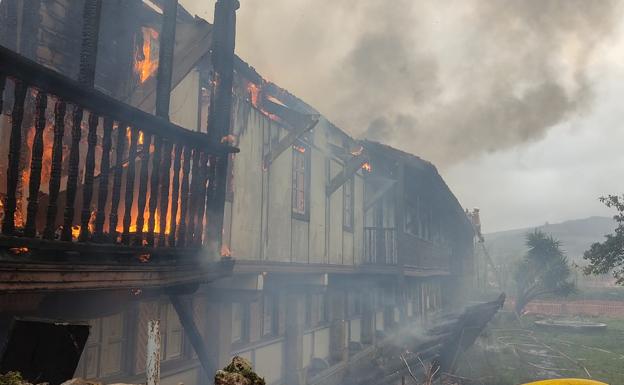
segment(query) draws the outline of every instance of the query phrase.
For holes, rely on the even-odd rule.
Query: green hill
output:
[[[562,247],[566,252],[570,259],[577,262],[582,260],[583,252],[588,249],[591,244],[603,240],[604,235],[612,233],[616,226],[615,222],[612,218],[604,217],[589,217],[589,218],[566,221],[561,223],[553,224],[546,224],[529,228],[518,229],[484,234],[486,245],[493,259],[500,261],[504,261],[515,260],[524,255],[526,251],[525,240],[526,233],[538,228],[556,238],[561,241]]]

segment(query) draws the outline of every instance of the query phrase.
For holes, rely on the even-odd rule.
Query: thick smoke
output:
[[[340,127],[357,136],[384,141],[442,164],[450,164],[480,153],[498,150],[541,138],[549,128],[592,107],[592,82],[588,71],[599,45],[607,40],[620,16],[620,8],[616,1],[558,0],[461,0],[418,1],[408,0],[360,0],[356,1],[314,0],[241,0],[238,29],[237,52],[264,75],[312,104]],[[210,12],[204,8],[204,16]]]

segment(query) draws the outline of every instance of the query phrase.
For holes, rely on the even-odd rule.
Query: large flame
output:
[[[143,41],[142,47],[139,47],[135,56],[134,70],[138,74],[140,83],[143,83],[155,73],[158,67],[158,32],[152,28],[148,27],[142,27]]]
[[[372,170],[372,167],[369,162],[367,162],[363,164],[361,168],[366,171],[369,172],[373,171]]]

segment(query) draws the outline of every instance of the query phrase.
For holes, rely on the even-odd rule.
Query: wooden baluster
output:
[[[38,208],[38,201],[41,179],[42,160],[43,152],[43,136],[46,123],[46,118],[45,113],[47,106],[47,93],[38,90],[35,111],[36,116],[35,129],[35,135],[33,141],[32,149],[31,168],[29,184],[29,193],[27,211],[27,219],[25,227],[25,235],[31,237],[36,236],[36,216]]]
[[[180,197],[179,191],[180,185],[181,156],[182,154],[182,144],[176,144],[175,149],[173,171],[173,176],[172,199],[171,198],[172,204],[170,222],[170,231],[168,243],[170,247],[175,247],[176,232],[177,224],[177,216]]]
[[[162,147],[163,149],[162,158],[161,181],[160,211],[160,226],[159,241],[158,243],[160,247],[165,247],[166,231],[168,220],[169,196],[170,180],[170,176],[172,144],[168,139],[163,139]]]
[[[200,159],[200,183],[198,187],[197,199],[196,206],[197,218],[195,228],[194,244],[201,246],[204,228],[203,225],[203,221],[205,209],[205,200],[207,183],[208,173],[208,158],[206,154],[202,152]]]
[[[149,154],[152,136],[144,134],[144,141],[141,152],[139,156],[141,161],[139,194],[138,199],[138,206],[136,224],[137,237],[136,238],[138,243],[141,244],[143,239],[143,229],[145,221],[145,210],[147,198],[149,171]]]
[[[214,197],[214,188],[216,173],[216,156],[209,156],[208,158],[206,182],[207,182],[206,188],[203,194],[203,203],[206,217],[209,213],[208,209],[210,203]],[[208,229],[202,229],[202,238],[204,233]],[[210,218],[208,217],[206,221],[206,225],[208,225]],[[201,243],[203,244],[203,239]]]
[[[97,128],[99,121],[99,116],[90,111],[88,122],[88,135],[87,140],[88,146],[85,164],[85,174],[83,190],[83,197],[81,217],[81,227],[79,237],[79,241],[84,242],[88,241],[90,236],[89,227],[92,211],[91,204],[93,193],[93,189],[95,166],[95,151],[97,144]]]
[[[7,182],[7,195],[4,213],[4,218],[2,232],[7,235],[13,235],[15,230],[14,216],[16,209],[16,196],[18,181],[20,177],[19,166],[21,148],[21,128],[24,111],[24,104],[27,87],[22,81],[15,80],[14,103],[11,118],[11,132],[8,159]]]
[[[191,151],[189,147],[184,147],[184,160],[182,173],[182,183],[180,201],[180,220],[178,232],[178,239],[177,244],[182,247],[185,246],[186,238],[186,217],[188,209],[189,176],[191,159]]]
[[[80,155],[81,126],[83,115],[83,110],[79,105],[74,105],[72,120],[72,138],[69,157],[69,168],[68,177],[66,185],[66,200],[65,204],[63,228],[60,240],[67,241],[72,241],[72,230],[75,208],[75,200],[77,192],[79,164]]]
[[[125,134],[127,126],[126,124],[119,123],[117,129],[116,158],[116,165],[114,171],[113,187],[112,194],[111,209],[109,219],[109,233],[113,241],[116,242],[117,238],[118,210],[121,192],[121,186],[123,171],[123,157],[126,138]]]
[[[146,239],[148,245],[153,246],[154,244],[154,240],[155,218],[158,201],[159,173],[160,161],[161,143],[162,141],[159,137],[155,136],[154,141],[154,151],[152,157],[152,170],[150,190],[149,209],[148,231]]]
[[[46,225],[44,231],[44,239],[55,240],[56,220],[58,209],[58,199],[61,181],[63,149],[63,140],[65,124],[66,104],[63,100],[57,99],[55,106],[54,139],[53,139],[51,171],[49,185],[49,193],[48,206],[46,218]]]
[[[39,190],[40,186],[43,150],[43,133],[46,121],[45,112],[47,105],[47,97],[46,93],[38,90],[35,105],[35,134],[32,145],[31,154],[30,174],[29,183],[29,191],[27,211],[27,218],[24,230],[25,236],[34,237],[36,234],[36,216],[38,205]]]
[[[201,180],[199,164],[200,164],[200,153],[198,149],[194,149],[193,152],[192,177],[190,189],[190,197],[189,195],[190,207],[188,221],[187,231],[187,235],[188,243],[192,245],[194,242],[194,236],[195,224],[196,210],[199,181]]]
[[[100,241],[103,237],[103,229],[105,221],[105,210],[107,201],[110,169],[110,155],[112,144],[112,137],[113,119],[105,116],[103,126],[102,155],[101,159],[99,180],[98,199],[98,204],[95,221],[94,238]]]
[[[125,202],[125,207],[123,221],[123,228],[122,241],[125,245],[130,243],[130,231],[132,208],[134,196],[135,170],[136,166],[138,131],[136,128],[130,128],[130,143],[128,161],[128,165],[126,177]]]

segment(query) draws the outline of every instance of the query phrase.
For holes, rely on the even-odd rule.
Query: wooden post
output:
[[[35,127],[36,131],[32,147],[31,171],[29,185],[29,192],[27,212],[27,219],[25,229],[25,236],[35,237],[36,233],[36,216],[38,208],[38,200],[41,178],[43,147],[43,137],[46,121],[45,112],[47,105],[47,96],[45,92],[39,91],[37,95],[36,104],[36,122]]]
[[[160,322],[159,320],[150,320],[148,323],[148,339],[147,343],[146,372],[147,385],[159,385],[160,381],[160,353],[161,349]]]
[[[50,240],[55,239],[56,222],[56,218],[58,210],[57,205],[61,181],[62,165],[62,159],[64,128],[64,124],[66,112],[66,104],[62,99],[57,99],[55,107],[54,140],[53,139],[52,158],[51,171],[49,183],[49,201],[46,219],[46,226],[44,230],[44,238]]]
[[[295,385],[301,385],[305,384],[305,372],[302,364],[303,356],[303,336],[305,320],[305,303],[303,294],[296,291],[287,293],[286,298],[286,307],[284,359],[284,367],[287,368],[285,372],[285,383]]]
[[[212,59],[215,75],[218,79],[215,97],[211,102],[211,110],[215,113],[209,116],[208,129],[208,134],[214,143],[219,143],[224,136],[229,134],[230,130],[232,102],[233,71],[236,25],[236,10],[240,7],[239,0],[218,0],[215,6],[215,11],[213,33],[213,52]],[[214,191],[213,198],[208,203],[207,212],[208,216],[207,237],[207,244],[213,246],[211,251],[215,256],[220,254],[222,239],[223,222],[226,193],[226,183],[229,155],[224,154],[219,156],[212,162],[211,167],[216,167],[214,180],[210,181],[209,189]]]

